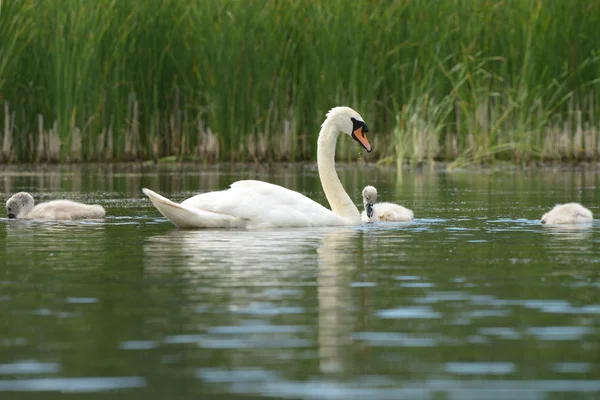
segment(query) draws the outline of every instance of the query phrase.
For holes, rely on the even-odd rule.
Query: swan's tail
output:
[[[180,228],[214,228],[237,227],[240,223],[239,219],[228,215],[220,214],[188,207],[175,203],[170,200],[147,188],[141,189],[145,195],[147,195],[159,212],[175,225]]]

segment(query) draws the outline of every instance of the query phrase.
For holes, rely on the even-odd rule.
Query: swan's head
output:
[[[372,218],[373,214],[373,206],[377,199],[377,191],[375,187],[371,186],[366,186],[363,190],[362,194],[363,196],[363,202],[365,209],[366,215],[367,213],[368,218]]]
[[[324,123],[332,123],[338,131],[342,132],[350,136],[355,140],[368,152],[372,152],[372,148],[365,134],[368,132],[368,128],[362,117],[356,111],[349,107],[334,107],[327,113],[327,117]]]
[[[34,200],[32,196],[28,193],[24,192],[19,193],[15,194],[6,202],[6,208],[9,219],[13,219],[22,217],[32,210],[34,205]]]

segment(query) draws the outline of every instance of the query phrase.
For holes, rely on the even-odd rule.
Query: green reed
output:
[[[472,162],[599,159],[600,139],[598,126],[600,65],[596,31],[600,16],[600,3],[577,0],[429,0],[356,1],[336,0],[194,0],[149,0],[143,1],[95,0],[11,0],[0,3],[0,78],[1,122],[0,161],[171,160],[314,160],[316,136],[326,111],[334,105],[348,105],[358,110],[369,123],[375,151],[368,158],[413,163],[443,160],[458,166]],[[351,160],[362,155],[352,141],[339,141],[339,158]]]

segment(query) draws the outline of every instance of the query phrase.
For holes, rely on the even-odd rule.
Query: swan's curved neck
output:
[[[344,219],[350,224],[360,224],[360,213],[351,199],[344,189],[335,170],[335,152],[337,139],[339,135],[339,131],[332,126],[329,121],[325,121],[321,129],[318,140],[317,162],[320,180],[327,199],[333,212]]]

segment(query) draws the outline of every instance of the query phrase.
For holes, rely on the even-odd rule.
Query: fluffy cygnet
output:
[[[103,207],[99,205],[88,205],[68,200],[56,200],[38,204],[34,206],[34,199],[29,193],[21,192],[12,196],[6,203],[6,207],[8,218],[13,219],[31,219],[62,220],[89,219],[99,219],[105,217],[105,211]]]
[[[378,221],[395,222],[412,221],[414,217],[413,211],[397,204],[385,202],[379,203],[374,203],[377,199],[377,191],[375,187],[371,186],[366,186],[363,190],[363,202],[365,210],[361,213],[361,218],[363,222],[373,222]]]
[[[574,224],[591,223],[593,220],[593,215],[590,210],[577,203],[568,203],[564,204],[558,204],[550,211],[542,216],[541,221],[542,224]]]

